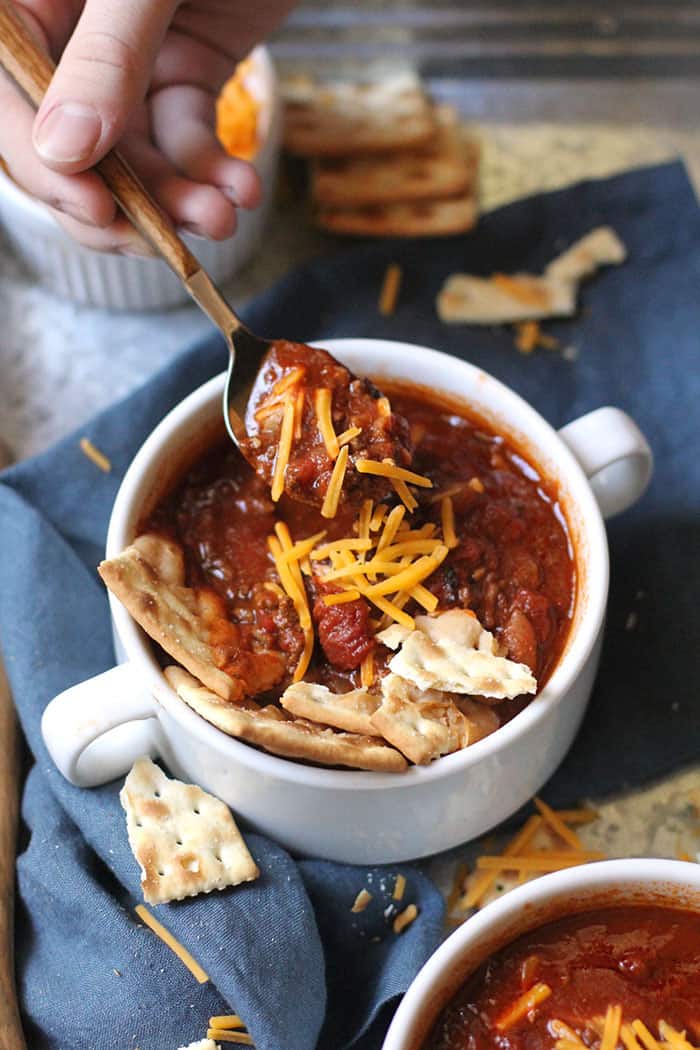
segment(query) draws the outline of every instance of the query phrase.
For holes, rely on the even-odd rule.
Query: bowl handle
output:
[[[560,437],[580,463],[588,479],[604,518],[608,519],[632,506],[643,494],[651,478],[653,467],[653,455],[647,440],[631,417],[618,408],[608,406],[597,409],[571,422],[558,431]]]
[[[144,687],[133,667],[125,663],[69,688],[50,701],[43,714],[41,727],[44,740],[52,758],[61,773],[75,786],[88,787],[100,785],[126,773],[138,757],[145,754],[155,756],[158,724],[154,700]]]

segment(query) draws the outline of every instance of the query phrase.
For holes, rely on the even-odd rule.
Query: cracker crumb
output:
[[[567,345],[562,349],[561,356],[567,361],[572,362],[576,361],[579,355],[579,352],[577,347],[573,345]]]
[[[628,615],[625,624],[625,630],[629,632],[633,631],[636,627],[638,622],[638,616],[635,611],[631,611]]]

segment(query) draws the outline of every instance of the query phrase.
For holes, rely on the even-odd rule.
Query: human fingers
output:
[[[65,173],[75,173],[93,165],[120,139],[133,112],[145,96],[156,55],[176,8],[176,0],[120,0],[118,4],[97,0],[87,0],[74,32],[64,50],[34,125],[34,146],[41,160],[49,167]]]
[[[259,177],[253,166],[245,161],[228,156],[218,140],[214,128],[214,98],[203,88],[187,85],[162,88],[149,99],[152,136],[155,143],[169,161],[188,179],[215,187],[237,206],[245,208],[254,208],[261,202],[261,188]]]
[[[72,175],[66,175],[53,171],[38,161],[32,143],[32,128],[34,112],[30,104],[21,97],[15,87],[3,79],[0,83],[0,153],[13,180],[29,194],[56,209],[90,226],[105,227],[114,221],[116,208],[111,194],[98,176],[90,172]]]
[[[176,226],[183,227],[200,236],[218,240],[225,239],[233,234],[236,226],[236,210],[231,200],[215,187],[192,181],[184,177],[150,140],[141,135],[127,135],[120,147],[130,164],[139,174],[149,191],[169,215]]]

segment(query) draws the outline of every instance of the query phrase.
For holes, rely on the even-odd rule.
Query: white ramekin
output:
[[[608,588],[608,549],[600,508],[590,484],[596,487],[605,510],[613,512],[633,503],[648,482],[652,454],[634,423],[618,409],[602,408],[556,433],[535,410],[505,386],[472,365],[428,349],[383,340],[330,340],[323,345],[356,373],[419,384],[468,403],[502,432],[510,433],[557,486],[569,523],[576,555],[578,593],[571,632],[560,661],[539,695],[506,726],[465,750],[401,774],[324,769],[270,755],[222,734],[179,700],[163,676],[149,640],[118,601],[110,599],[116,647],[121,666],[61,694],[46,708],[43,734],[57,767],[73,782],[85,786],[102,783],[126,771],[138,753],[158,753],[177,776],[194,781],[221,798],[258,829],[299,852],[355,863],[386,863],[438,852],[474,837],[502,821],[533,795],[552,773],[570,746],[587,704],[598,663]],[[142,446],[124,477],[111,514],[106,557],[116,556],[135,537],[139,522],[215,427],[219,428],[224,375],[204,384],[167,415]],[[569,445],[585,460],[591,484]]]
[[[162,261],[95,252],[81,247],[64,232],[44,205],[28,195],[0,168],[0,221],[17,254],[45,287],[57,295],[91,306],[115,310],[144,310],[164,308],[187,300],[188,296],[182,284]],[[267,49],[260,46],[254,50],[246,83],[261,105],[259,117],[260,146],[252,161],[260,176],[263,189],[263,203],[253,211],[238,210],[236,234],[223,241],[210,241],[183,233],[183,238],[216,282],[223,283],[251,259],[258,245],[273,193],[279,157],[282,128],[281,103],[275,71]]]
[[[438,1017],[470,975],[491,955],[520,936],[550,921],[592,909],[617,905],[657,905],[700,912],[700,868],[697,864],[671,860],[635,858],[599,862],[575,867],[541,877],[511,891],[484,907],[452,934],[422,968],[402,1000],[385,1039],[382,1050],[420,1050]]]

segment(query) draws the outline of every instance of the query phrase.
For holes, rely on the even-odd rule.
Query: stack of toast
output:
[[[404,74],[386,80],[367,83],[332,82],[324,86],[304,77],[285,83],[285,145],[289,153],[310,160],[310,183],[316,218],[320,227],[333,233],[363,236],[442,236],[470,231],[477,219],[478,145],[460,123],[456,112],[450,107],[434,105],[415,76]]]

